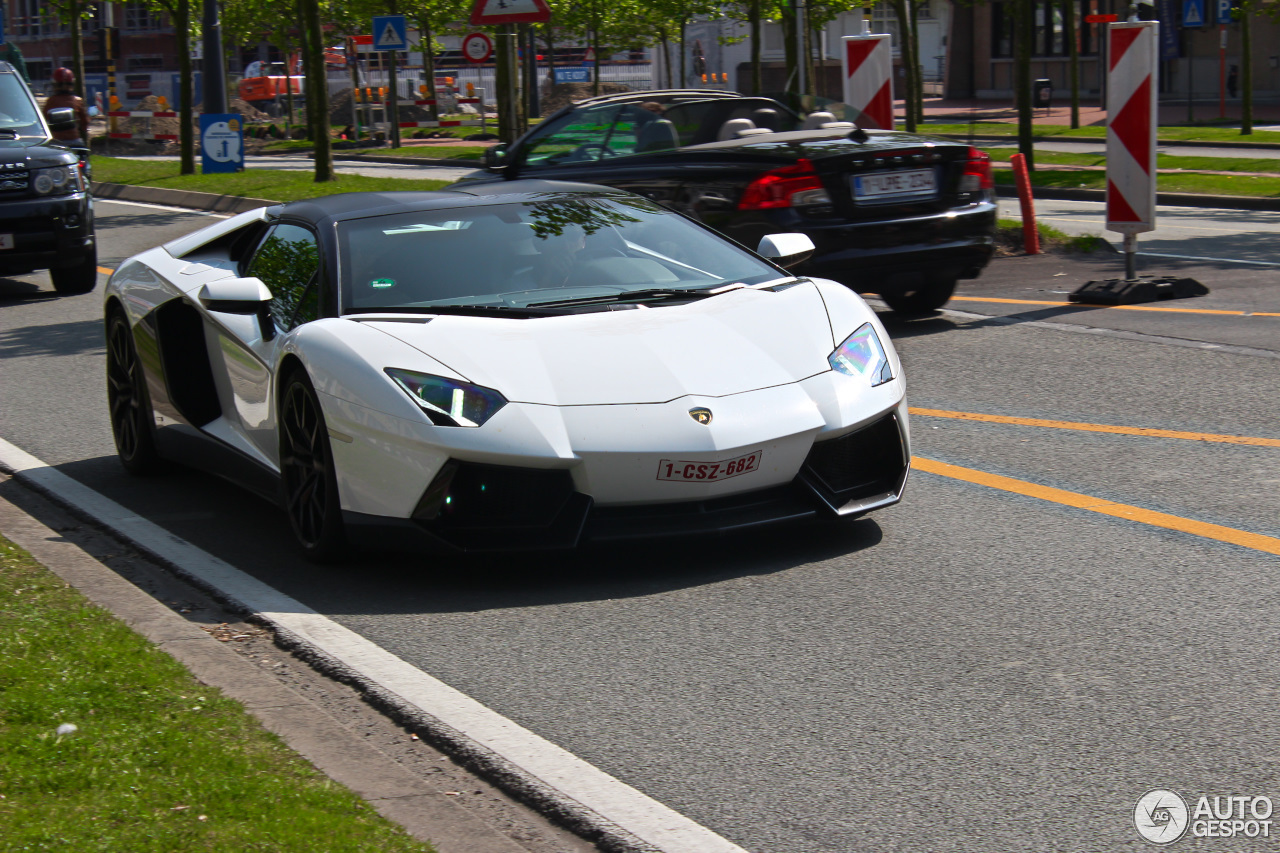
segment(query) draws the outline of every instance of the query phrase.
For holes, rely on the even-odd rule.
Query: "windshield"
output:
[[[34,100],[16,74],[0,74],[0,131],[15,131],[22,135],[44,136],[44,129]]]
[[[708,290],[731,284],[757,284],[786,278],[777,268],[682,217],[642,198],[554,197],[544,200],[401,213],[342,222],[338,229],[343,313],[429,309],[433,306],[488,306],[498,308],[523,308],[568,300],[626,298],[627,293],[660,290],[665,294]]]

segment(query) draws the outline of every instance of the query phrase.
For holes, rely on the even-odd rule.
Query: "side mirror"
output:
[[[55,108],[48,111],[47,118],[51,131],[55,132],[59,132],[71,130],[76,130],[78,126],[74,110],[70,108]]]
[[[273,297],[270,291],[260,279],[251,277],[221,279],[202,286],[197,297],[208,311],[239,315],[257,316],[263,340],[272,340],[275,336],[275,326],[269,311],[270,303]]]
[[[762,238],[757,249],[757,253],[784,268],[795,266],[809,259],[817,250],[811,238],[805,233],[780,233],[768,235]]]
[[[485,150],[482,156],[482,162],[485,169],[490,170],[500,170],[506,167],[507,163],[508,147],[506,143],[500,143]]]

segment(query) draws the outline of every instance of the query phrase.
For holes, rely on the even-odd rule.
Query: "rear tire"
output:
[[[145,377],[134,343],[132,331],[125,316],[117,309],[113,311],[108,321],[106,369],[110,420],[119,459],[125,469],[134,474],[150,474],[161,468],[161,459],[154,444],[152,407],[148,395]]]
[[[313,562],[326,563],[340,559],[345,553],[346,547],[336,476],[328,433],[319,401],[304,371],[296,370],[286,381],[280,409],[280,462],[284,504],[295,539],[305,557]]]
[[[59,294],[81,294],[91,292],[96,286],[98,276],[96,246],[76,266],[50,269],[50,274],[54,288]]]

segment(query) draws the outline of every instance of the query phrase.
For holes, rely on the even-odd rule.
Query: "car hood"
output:
[[[22,137],[11,139],[0,137],[0,165],[23,164],[32,168],[65,165],[78,161],[78,156],[73,152],[54,143],[46,137]]]
[[[717,397],[795,382],[830,369],[827,359],[834,345],[825,306],[816,286],[808,282],[778,291],[739,290],[687,304],[518,320],[443,315],[425,324],[365,321],[443,363],[473,383],[496,389],[513,402],[568,406],[661,403],[689,395]]]

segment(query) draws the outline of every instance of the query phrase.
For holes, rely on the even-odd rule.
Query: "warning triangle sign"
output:
[[[1204,25],[1205,21],[1203,0],[1185,0],[1184,4],[1182,26],[1187,27],[1199,27]]]
[[[476,0],[468,21],[474,26],[480,26],[513,23],[544,23],[550,21],[551,13],[545,0]]]

